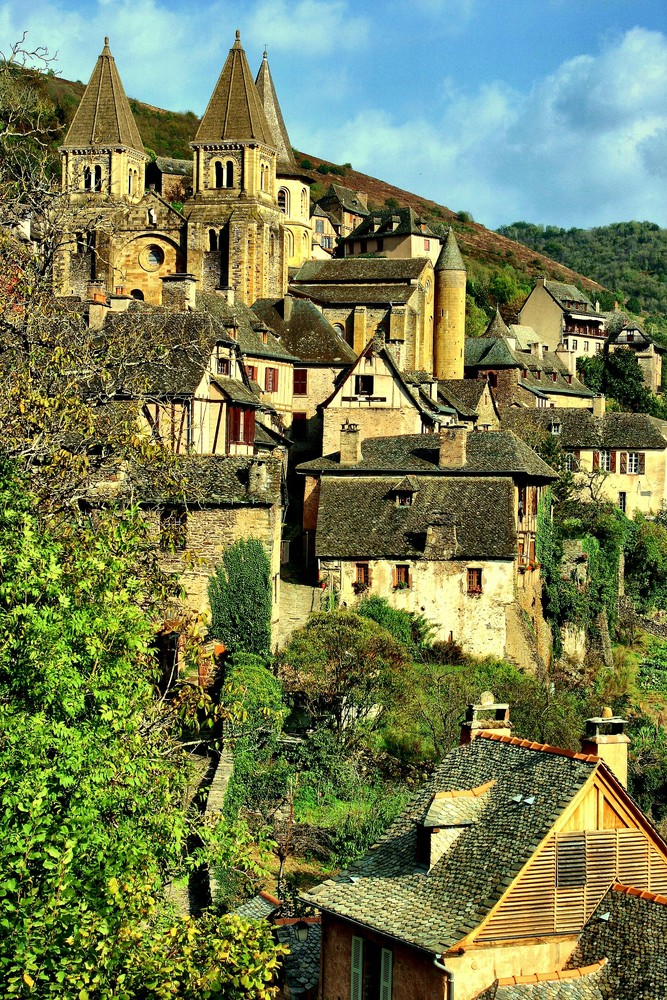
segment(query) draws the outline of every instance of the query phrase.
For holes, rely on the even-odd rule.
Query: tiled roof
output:
[[[486,388],[486,382],[481,379],[454,379],[450,380],[438,380],[438,394],[440,398],[453,407],[462,417],[474,418],[478,416],[477,409],[481,398]]]
[[[237,31],[235,41],[230,51],[194,139],[195,144],[217,143],[227,141],[243,143],[258,142],[274,148],[274,139],[258,93]]]
[[[431,434],[368,438],[362,442],[362,461],[353,466],[341,466],[337,453],[304,463],[298,467],[298,471],[362,475],[369,472],[389,474],[413,472],[420,475],[467,476],[525,475],[547,481],[556,478],[556,474],[539,456],[511,431],[469,432],[467,439],[467,460],[463,469],[439,468],[439,436]]]
[[[481,337],[477,338],[465,338],[464,367],[469,368],[481,367],[494,369],[520,367],[512,351],[504,338],[492,337]]]
[[[581,968],[529,975],[519,975],[500,979],[489,989],[478,995],[477,1000],[604,1000],[608,995],[605,991],[605,960]]]
[[[513,559],[516,553],[513,487],[509,479],[491,478],[414,477],[416,484],[410,506],[396,506],[396,490],[402,487],[400,474],[393,477],[365,477],[324,477],[321,486],[316,537],[316,553],[319,558],[397,558],[415,560],[484,559]]]
[[[296,282],[290,286],[290,291],[296,295],[306,296],[314,301],[326,304],[356,305],[367,304],[406,304],[417,289],[414,285],[404,284],[354,284],[326,283],[311,284]],[[367,263],[365,259],[358,262]],[[356,258],[347,258],[351,261]]]
[[[450,228],[441,250],[435,266],[435,270],[454,270],[465,271],[466,267],[462,257],[455,237],[452,229]]]
[[[105,43],[69,128],[62,148],[122,147],[144,153],[144,147],[108,43],[107,37]]]
[[[421,217],[410,207],[402,207],[400,208],[374,211],[365,219],[345,238],[345,242],[362,239],[372,236],[373,238],[396,237],[402,237],[413,234],[438,239],[436,235]]]
[[[587,295],[575,286],[571,284],[549,280],[546,280],[545,287],[564,309],[565,307],[565,302],[572,302],[576,305],[586,306],[588,311],[593,309],[593,304]]]
[[[536,427],[550,432],[552,424],[560,424],[561,429],[557,439],[562,447],[568,449],[620,449],[625,448],[641,450],[667,448],[667,422],[657,419],[646,414],[634,413],[606,412],[603,417],[595,417],[590,411],[578,408],[520,409],[509,407],[502,410],[503,426],[522,434]]]
[[[497,307],[496,312],[487,327],[483,335],[485,338],[498,337],[505,337],[510,335],[510,331],[507,325],[503,319]]]
[[[348,870],[314,888],[305,898],[312,904],[434,953],[443,953],[476,928],[502,896],[559,817],[593,773],[597,764],[574,757],[568,758],[517,744],[478,737],[467,746],[455,748],[374,848]],[[416,863],[416,825],[423,817],[435,792],[474,788],[489,781],[496,781],[485,797],[485,806],[476,821],[466,828],[427,873]],[[518,795],[534,798],[531,807],[517,807],[512,800]]]
[[[339,283],[348,285],[373,282],[379,284],[394,282],[399,283],[407,283],[420,277],[426,267],[430,266],[427,258],[382,258],[378,257],[364,258],[349,257],[341,259],[332,259],[321,261],[306,261],[299,270],[294,280],[295,286],[302,282],[308,284],[324,283],[328,284]]]
[[[362,216],[368,215],[369,211],[360,200],[357,192],[342,185],[338,184],[332,183],[318,203],[327,206],[332,202],[337,203],[345,210],[350,213]]]
[[[282,905],[279,900],[265,892],[260,892],[258,895],[238,906],[233,911],[233,913],[247,919],[258,920],[265,919],[272,915]]]
[[[193,160],[178,159],[163,157],[156,157],[155,164],[162,174],[182,176],[192,176],[193,172]]]
[[[213,293],[197,292],[196,302],[198,310],[207,313],[222,326],[228,330],[236,325],[238,333],[238,343],[242,353],[252,357],[289,361],[297,359],[283,346],[255,313],[241,301],[237,301],[231,306],[224,296]],[[267,331],[266,344],[263,340],[262,332]]]
[[[266,481],[263,486],[254,487],[250,485],[249,474],[251,465],[258,460],[250,456],[235,456],[186,455],[170,457],[163,465],[145,465],[135,462],[129,471],[129,477],[138,499],[145,503],[197,503],[201,505],[239,505],[262,506],[280,503],[282,496],[282,462],[280,458],[262,457],[261,462],[267,469]]]
[[[284,299],[258,299],[251,308],[257,316],[278,335],[281,344],[292,354],[301,361],[306,362],[337,365],[353,363],[356,359],[356,354],[348,344],[338,336],[335,330],[319,309],[310,300],[293,298],[290,319],[286,322],[284,318]]]
[[[261,65],[255,83],[273,139],[273,144],[278,151],[277,170],[279,174],[292,173],[297,172],[297,166],[275,89],[270,70],[266,50]]]
[[[306,920],[308,927],[308,935],[305,942],[299,942],[294,933],[294,926],[298,921],[281,923],[279,920],[274,927],[279,943],[289,946],[289,953],[283,962],[287,984],[290,991],[289,996],[295,1000],[317,985],[320,973],[321,929],[320,923]]]

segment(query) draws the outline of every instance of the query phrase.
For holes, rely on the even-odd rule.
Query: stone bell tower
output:
[[[435,266],[434,356],[434,373],[438,379],[463,379],[464,373],[465,321],[466,287],[467,272],[451,227]]]
[[[283,296],[286,286],[283,215],[278,206],[276,177],[277,149],[237,31],[235,39],[191,146],[194,152],[193,197],[188,206],[188,271],[198,277],[202,290],[232,289],[241,300],[250,306],[258,297]]]

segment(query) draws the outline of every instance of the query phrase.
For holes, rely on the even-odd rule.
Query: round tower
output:
[[[434,374],[439,379],[462,379],[464,375],[465,319],[466,291],[466,269],[451,227],[435,266],[434,354]]]

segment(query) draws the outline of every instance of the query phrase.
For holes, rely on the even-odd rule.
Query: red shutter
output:
[[[600,455],[599,451],[593,451],[593,470],[599,469],[600,465]]]
[[[244,418],[243,425],[244,434],[243,439],[246,444],[254,444],[255,422],[255,411],[251,409],[246,409],[243,414]]]
[[[267,367],[265,371],[265,391],[270,392],[273,388],[273,369]]]
[[[293,391],[295,395],[307,395],[307,387],[308,373],[307,369],[294,369],[294,384]]]
[[[610,472],[615,473],[616,471],[616,452],[612,450],[610,453]]]
[[[235,406],[230,406],[228,410],[228,417],[229,439],[230,443],[237,443],[241,441],[241,411],[239,407]]]
[[[645,453],[639,453],[639,474],[645,474]]]
[[[627,474],[627,452],[620,452],[620,474]]]

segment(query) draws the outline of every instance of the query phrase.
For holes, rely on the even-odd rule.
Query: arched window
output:
[[[260,170],[260,187],[261,191],[266,191],[267,187],[267,170],[266,166],[262,164]]]
[[[289,191],[285,188],[281,188],[278,192],[277,201],[279,210],[288,216],[290,212],[290,204]]]
[[[209,232],[209,251],[218,251],[218,236],[217,232],[212,228]]]
[[[285,232],[286,252],[288,257],[292,257],[294,254],[294,240],[292,232],[288,229],[286,229]]]
[[[335,323],[337,324],[333,324],[333,328],[337,335],[341,340],[345,340],[345,330],[343,325],[339,323]]]
[[[230,188],[234,186],[234,165],[233,161],[229,160],[225,163],[225,182],[224,186]]]
[[[102,189],[102,168],[100,165],[96,165],[94,169],[94,190],[99,193]]]
[[[309,252],[310,248],[310,243],[308,235],[305,231],[302,235],[302,252],[307,256]]]
[[[308,193],[306,188],[304,187],[301,193],[301,213],[303,217],[307,217],[308,213]]]
[[[92,174],[90,166],[85,166],[83,170],[83,174],[84,190],[92,190]]]
[[[144,296],[143,292],[139,289],[132,289],[130,294],[132,298],[142,301],[144,300]]]
[[[215,181],[215,188],[221,188],[225,186],[224,181],[224,174],[223,165],[220,161],[216,161],[214,165]]]
[[[133,192],[133,171],[129,170],[128,181],[128,194],[131,196]]]

